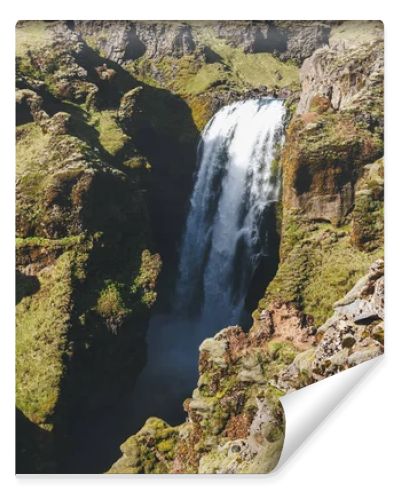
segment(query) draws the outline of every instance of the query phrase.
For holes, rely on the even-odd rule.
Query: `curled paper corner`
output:
[[[373,370],[377,365],[384,360],[382,355],[303,388],[280,397],[285,416],[285,437],[282,452],[278,463],[272,473],[278,473],[303,444],[319,426],[333,411],[353,390],[365,376]]]

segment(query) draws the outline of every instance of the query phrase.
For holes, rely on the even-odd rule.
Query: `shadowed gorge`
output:
[[[274,227],[274,210],[279,194],[279,178],[274,177],[272,168],[277,149],[281,148],[285,110],[282,102],[266,98],[239,102],[222,108],[210,121],[203,132],[197,158],[198,170],[181,245],[178,269],[166,270],[178,276],[173,292],[165,286],[164,297],[160,297],[159,309],[165,307],[164,311],[153,311],[146,334],[147,359],[131,391],[126,391],[117,402],[104,409],[101,415],[91,415],[89,419],[79,421],[71,440],[77,444],[64,466],[70,472],[101,471],[110,466],[115,459],[118,446],[133,430],[138,430],[149,416],[158,415],[172,424],[178,424],[184,417],[182,401],[188,397],[197,378],[197,365],[198,347],[204,339],[226,324],[236,323],[248,328],[251,322],[251,309],[246,308],[246,300],[250,292],[250,284],[255,282],[262,261],[271,274],[276,266],[276,250],[271,243],[277,243],[271,231]],[[211,279],[220,284],[221,289],[213,289]],[[226,226],[222,233],[221,224]]]

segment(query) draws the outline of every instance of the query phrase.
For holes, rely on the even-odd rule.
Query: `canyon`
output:
[[[16,376],[18,472],[207,473],[268,472],[277,464],[284,439],[284,416],[278,397],[383,353],[383,25],[373,21],[231,21],[227,22],[23,21],[17,24],[16,70],[17,166],[16,209],[17,249]]]

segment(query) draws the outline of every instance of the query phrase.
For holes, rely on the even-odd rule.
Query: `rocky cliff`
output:
[[[141,368],[145,358],[144,334],[149,311],[156,298],[156,284],[162,261],[174,260],[192,184],[199,133],[215,111],[228,102],[257,95],[274,95],[285,99],[289,114],[285,143],[275,165],[284,182],[279,212],[280,238],[280,264],[255,313],[249,334],[230,326],[200,346],[199,381],[191,399],[184,402],[188,421],[174,428],[154,417],[122,446],[123,456],[110,470],[116,472],[266,472],[278,461],[284,434],[280,395],[382,353],[383,339],[382,312],[383,181],[383,27],[377,22],[159,22],[62,21],[57,22],[20,22],[17,27],[16,95],[17,111],[17,346],[18,468],[22,471],[58,471],[71,422],[108,404]]]
[[[383,262],[376,261],[368,272],[342,300],[334,305],[334,314],[317,330],[310,319],[288,304],[275,304],[261,313],[260,317],[247,334],[240,327],[229,327],[219,332],[214,338],[206,339],[200,347],[198,384],[191,398],[183,402],[189,418],[181,426],[173,427],[154,417],[147,420],[143,428],[121,445],[122,456],[110,469],[109,473],[268,473],[276,466],[282,449],[284,436],[284,417],[279,397],[326,377],[380,355],[383,351]]]

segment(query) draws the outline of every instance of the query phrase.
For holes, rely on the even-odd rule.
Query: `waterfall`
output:
[[[214,115],[205,128],[198,149],[198,170],[182,242],[176,293],[176,303],[181,313],[188,313],[197,309],[204,321],[218,328],[240,322],[250,284],[261,258],[268,258],[268,237],[265,229],[271,206],[278,200],[280,181],[276,171],[275,157],[283,140],[283,123],[286,110],[281,99],[261,98],[233,103],[224,107]]]

